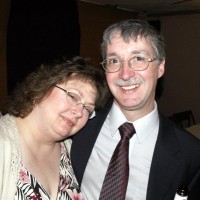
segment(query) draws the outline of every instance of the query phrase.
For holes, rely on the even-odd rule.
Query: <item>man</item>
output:
[[[163,37],[152,27],[147,22],[140,20],[126,20],[112,25],[105,30],[103,37],[102,47],[103,67],[105,70],[108,85],[113,96],[113,101],[109,103],[107,108],[97,113],[96,118],[90,121],[73,139],[73,143],[71,153],[74,170],[83,192],[88,200],[95,200],[99,199],[108,166],[113,153],[120,139],[118,128],[125,122],[132,123],[136,132],[129,141],[129,177],[127,189],[124,199],[129,200],[173,200],[178,186],[186,186],[189,190],[189,200],[200,200],[200,191],[198,170],[200,173],[200,141],[185,131],[180,129],[175,125],[170,122],[159,113],[155,99],[155,95],[157,80],[164,74],[165,68],[165,54]],[[115,199],[111,197],[110,200]]]

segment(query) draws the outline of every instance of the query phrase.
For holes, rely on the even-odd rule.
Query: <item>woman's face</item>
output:
[[[89,117],[89,112],[93,111],[95,104],[97,92],[95,87],[90,83],[86,82],[76,79],[71,79],[65,83],[56,85],[59,87],[54,87],[49,96],[46,98],[39,104],[33,109],[38,112],[40,127],[42,127],[46,130],[57,140],[61,140],[73,135],[81,129],[86,123]]]

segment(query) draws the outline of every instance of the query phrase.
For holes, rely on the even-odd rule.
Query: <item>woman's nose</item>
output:
[[[83,104],[78,104],[74,106],[73,107],[73,112],[76,116],[80,118],[81,117],[83,116],[83,112],[84,106]]]

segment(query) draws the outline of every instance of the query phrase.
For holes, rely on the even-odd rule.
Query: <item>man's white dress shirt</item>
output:
[[[144,117],[133,122],[136,132],[130,140],[129,149],[129,179],[126,197],[126,200],[145,200],[146,198],[147,186],[148,182],[151,163],[154,149],[157,138],[159,126],[159,122],[157,106],[155,101],[153,111]],[[121,111],[114,102],[113,105],[103,125],[93,149],[86,168],[81,186],[81,190],[85,196],[86,200],[98,200],[99,198],[101,189],[108,166],[114,150],[118,143],[121,137],[120,136],[118,129],[124,122],[127,122],[127,120]]]

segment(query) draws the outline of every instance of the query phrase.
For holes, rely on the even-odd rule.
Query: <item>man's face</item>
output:
[[[135,120],[147,114],[153,110],[154,106],[155,91],[157,79],[163,75],[164,71],[164,65],[165,61],[159,64],[157,60],[150,62],[148,68],[143,71],[135,71],[129,66],[128,61],[131,57],[138,56],[146,57],[152,59],[156,57],[156,55],[152,47],[152,43],[148,38],[138,37],[137,40],[131,40],[126,43],[120,36],[116,35],[111,41],[107,48],[106,58],[116,58],[124,61],[121,67],[118,72],[110,73],[106,72],[106,76],[109,87],[114,97],[117,104],[121,109],[125,116],[130,120]],[[129,112],[133,110],[135,112]]]

